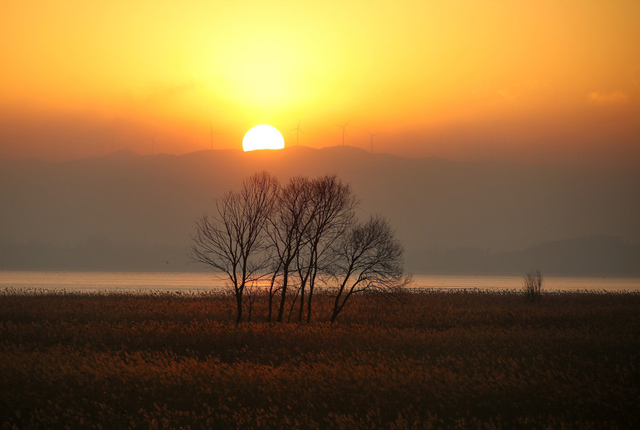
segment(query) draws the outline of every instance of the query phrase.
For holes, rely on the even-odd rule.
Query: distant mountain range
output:
[[[408,267],[415,267],[422,273],[443,274],[494,275],[498,274],[521,275],[538,268],[548,275],[565,276],[624,276],[633,277],[640,276],[640,244],[626,242],[618,237],[606,236],[592,236],[572,239],[554,241],[516,251],[491,252],[487,250],[460,247],[451,249],[443,249],[433,248],[420,250],[407,256]]]
[[[334,173],[350,184],[361,201],[359,212],[363,217],[375,212],[389,218],[404,246],[407,269],[415,273],[520,274],[532,268],[539,268],[546,274],[639,276],[640,272],[640,176],[635,168],[623,170],[494,163],[463,163],[434,158],[409,159],[347,147],[318,148],[294,147],[279,151],[260,151],[249,153],[233,150],[201,151],[180,156],[166,155],[143,156],[122,150],[108,156],[65,162],[47,162],[36,160],[0,161],[0,270],[199,270],[186,257],[195,218],[213,209],[213,198],[240,184],[241,180],[255,171],[268,170],[283,180],[296,175],[315,176]]]

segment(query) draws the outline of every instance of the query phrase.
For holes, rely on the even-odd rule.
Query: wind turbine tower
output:
[[[148,139],[151,141],[151,154],[154,155],[155,153],[155,140],[156,134],[154,134],[154,136]]]
[[[341,127],[342,129],[342,141],[343,147],[345,144],[345,131],[347,124],[348,126],[349,121],[348,121],[343,125],[337,125],[337,127]]]
[[[296,146],[300,145],[299,144],[299,134],[302,133],[304,134],[300,128],[300,119],[296,128],[290,130],[290,132],[292,131],[296,131]]]
[[[370,141],[371,153],[373,153],[373,136],[377,135],[378,134],[380,133],[373,133],[369,131],[370,137]]]

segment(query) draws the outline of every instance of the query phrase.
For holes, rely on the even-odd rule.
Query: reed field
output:
[[[319,295],[312,324],[266,323],[265,297],[257,295],[251,308],[252,322],[234,325],[234,297],[218,293],[87,294],[6,289],[0,293],[0,429],[102,428],[107,429],[534,429],[640,429],[640,293],[544,293],[537,302],[526,301],[522,292],[456,291],[430,291],[399,293],[391,298],[373,294],[356,295],[333,326],[326,321],[331,297]]]

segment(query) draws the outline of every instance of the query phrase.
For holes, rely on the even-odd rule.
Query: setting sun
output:
[[[292,0],[249,0],[241,2],[136,2],[136,8],[125,2],[99,2],[34,0],[27,2],[2,2],[0,17],[0,62],[3,66],[0,81],[0,159],[40,158],[60,160],[102,155],[126,148],[138,153],[152,154],[150,137],[156,135],[157,150],[169,154],[183,154],[204,149],[237,149],[244,133],[255,124],[267,123],[290,131],[301,118],[305,126],[304,146],[319,148],[343,145],[342,130],[335,126],[351,120],[345,132],[345,145],[369,150],[372,129],[382,132],[375,139],[376,151],[414,158],[435,157],[456,160],[482,160],[629,165],[640,162],[639,134],[640,88],[639,2],[587,0],[576,2],[506,2],[397,1],[363,2],[296,2]]]
[[[261,124],[250,129],[245,135],[243,139],[243,151],[249,151],[267,149],[284,149],[284,139],[281,133],[275,128],[269,125]]]

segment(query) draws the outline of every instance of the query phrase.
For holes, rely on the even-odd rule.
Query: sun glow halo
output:
[[[243,139],[243,149],[245,152],[249,151],[267,149],[284,149],[284,139],[281,133],[275,128],[269,125],[261,124],[250,129],[245,135]]]

